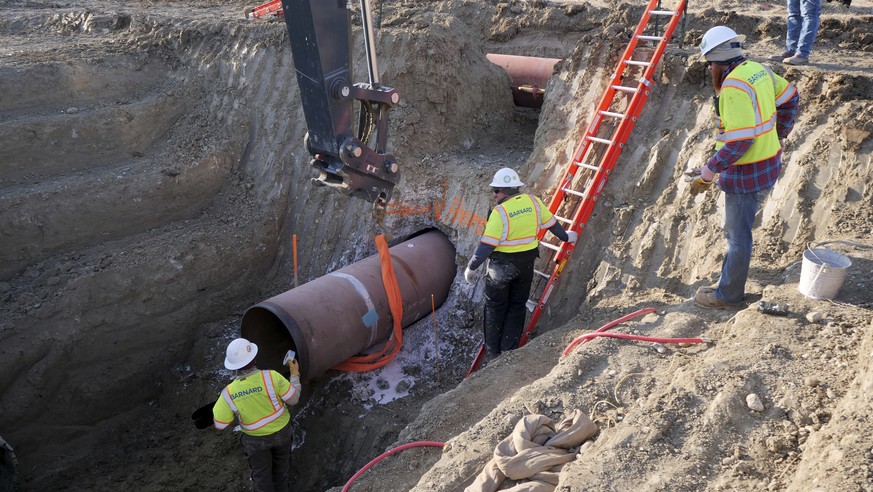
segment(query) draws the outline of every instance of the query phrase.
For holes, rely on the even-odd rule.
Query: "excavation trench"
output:
[[[321,490],[345,480],[395,438],[426,400],[457,385],[482,334],[467,310],[474,295],[457,281],[458,266],[474,248],[491,196],[483,184],[498,166],[522,164],[531,151],[536,116],[514,113],[509,74],[488,61],[476,36],[459,24],[437,25],[422,34],[402,29],[384,30],[382,42],[396,53],[424,53],[431,46],[450,46],[460,57],[429,64],[393,59],[385,65],[385,77],[406,88],[392,119],[393,143],[407,173],[388,212],[387,223],[397,237],[409,238],[389,249],[403,304],[404,346],[389,370],[344,374],[329,370],[349,357],[376,348],[392,334],[393,323],[372,238],[372,209],[368,203],[311,185],[313,174],[302,142],[305,130],[290,53],[280,25],[246,24],[231,34],[218,27],[202,37],[188,35],[213,25],[195,26],[181,34],[173,21],[150,25],[137,16],[134,24],[157,39],[180,39],[180,45],[155,46],[142,37],[135,56],[115,53],[70,64],[49,40],[43,46],[53,61],[0,66],[0,90],[10,96],[0,101],[1,192],[0,298],[4,315],[0,331],[0,364],[17,369],[0,374],[0,434],[16,448],[21,483],[34,490],[55,488],[73,481],[90,490],[118,487],[109,477],[176,454],[174,449],[151,442],[178,442],[184,432],[202,455],[221,462],[222,474],[190,473],[192,466],[175,463],[165,477],[148,478],[150,485],[186,490],[248,487],[248,470],[235,433],[198,432],[188,416],[214,399],[233,376],[222,365],[226,343],[242,334],[260,345],[259,367],[279,368],[286,349],[297,351],[305,382],[302,401],[294,408],[297,435],[293,473],[300,490]],[[301,286],[289,291],[291,235],[298,237]],[[23,88],[45,82],[57,89],[36,98]],[[117,421],[160,419],[119,432]],[[45,21],[44,12],[21,14],[30,24]],[[329,469],[321,466],[327,456],[344,458]],[[138,457],[135,464],[123,463],[125,455]],[[62,405],[43,403],[47,394]],[[100,449],[114,450],[94,460]]]
[[[25,489],[237,490],[249,488],[249,471],[235,432],[199,432],[187,419],[193,409],[215,398],[234,375],[223,369],[224,348],[242,332],[265,348],[260,365],[276,368],[285,349],[297,350],[307,379],[294,415],[297,432],[292,467],[296,490],[323,490],[346,482],[360,467],[392,445],[419,440],[456,441],[455,452],[487,453],[527,408],[592,408],[616,386],[607,372],[652,374],[625,382],[626,399],[657,420],[624,419],[628,432],[600,442],[599,468],[576,481],[630,488],[646,481],[648,469],[664,470],[662,488],[702,489],[736,484],[719,451],[742,430],[756,467],[750,477],[786,474],[756,442],[769,442],[758,417],[721,407],[711,426],[691,432],[682,419],[710,411],[697,403],[714,399],[708,388],[730,390],[738,378],[781,389],[820,369],[778,354],[809,352],[808,339],[793,343],[797,326],[784,328],[780,344],[762,356],[769,367],[790,367],[789,378],[777,378],[765,367],[720,374],[716,367],[752,368],[759,361],[727,343],[699,366],[688,356],[677,371],[653,350],[602,344],[557,365],[564,320],[580,315],[571,329],[594,326],[641,307],[693,309],[683,302],[721,266],[721,205],[714,195],[691,198],[678,178],[683,167],[712,152],[706,67],[691,49],[671,48],[662,62],[657,84],[610,180],[543,321],[539,338],[461,383],[481,338],[482,289],[456,278],[476,246],[493,197],[486,185],[499,167],[514,166],[531,186],[525,190],[546,198],[559,180],[640,7],[620,4],[557,6],[529,3],[385,2],[385,24],[378,37],[384,80],[401,91],[401,103],[392,110],[390,143],[404,174],[388,209],[387,226],[415,246],[393,245],[394,267],[404,297],[404,345],[394,364],[366,374],[329,371],[337,363],[386,340],[391,323],[371,236],[375,226],[369,204],[314,186],[303,139],[306,130],[284,25],[246,22],[219,4],[126,3],[131,22],[95,27],[91,13],[106,7],[78,0],[60,7],[5,7],[0,33],[8,56],[0,58],[0,218],[0,367],[0,435],[15,447]],[[797,259],[806,241],[839,234],[870,236],[870,127],[871,95],[869,25],[862,17],[841,19],[830,15],[816,44],[842,62],[844,74],[813,67],[776,67],[799,86],[805,106],[793,134],[783,176],[765,204],[752,275],[763,285],[783,282],[781,268]],[[480,455],[460,454],[458,460],[428,472],[440,455],[436,450],[408,450],[373,469],[358,482],[358,490],[409,490],[425,476],[421,490],[448,490],[474,474]],[[699,471],[675,466],[675,453],[648,452],[628,468],[625,435],[645,436],[663,422],[680,422],[657,434],[725,482],[706,482]],[[742,12],[730,22],[754,41],[752,55],[759,60],[781,47],[782,8],[769,8],[779,22]],[[485,55],[494,52],[564,59],[548,66],[495,66]],[[809,476],[841,475],[818,464],[832,451],[858,465],[850,448],[818,446],[822,453],[803,460]],[[813,389],[799,383],[785,398],[839,416],[829,398],[811,399]],[[698,10],[684,41],[695,44],[702,30],[728,12]],[[675,334],[698,335],[711,321],[682,311]],[[514,110],[513,98],[542,90],[542,113]],[[779,329],[746,312],[743,324],[761,340]],[[291,236],[298,239],[301,287],[292,290]],[[839,402],[851,371],[817,376],[835,386]],[[844,301],[861,305],[869,289],[855,279]],[[820,367],[830,371],[857,351],[842,349]],[[849,317],[828,328],[848,341]],[[723,328],[737,339],[748,330]],[[519,80],[532,67],[534,80]]]

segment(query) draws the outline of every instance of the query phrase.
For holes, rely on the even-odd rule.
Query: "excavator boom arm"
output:
[[[281,0],[308,131],[305,141],[307,149],[313,158],[311,163],[321,173],[316,182],[373,202],[387,203],[400,176],[394,156],[385,153],[386,149],[389,110],[400,101],[395,89],[380,85],[375,53],[369,0],[361,0],[361,13],[368,64],[369,83],[353,83],[351,59],[351,14],[347,0]],[[355,100],[360,102],[361,122],[356,133],[353,122]]]

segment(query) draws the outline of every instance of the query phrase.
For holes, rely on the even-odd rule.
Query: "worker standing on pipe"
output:
[[[705,33],[700,44],[701,53],[707,63],[716,94],[713,117],[717,132],[716,152],[703,166],[691,170],[691,192],[695,195],[710,188],[715,175],[719,174],[718,184],[725,195],[724,233],[729,243],[717,287],[699,287],[694,297],[696,304],[705,308],[727,308],[741,305],[748,276],[753,244],[752,231],[757,211],[778,178],[782,165],[782,143],[793,127],[799,104],[799,96],[795,86],[762,64],[745,59],[742,50],[742,44],[745,38],[726,26],[716,26]]]
[[[546,228],[562,241],[575,243],[579,235],[572,231],[568,232],[558,223],[551,212],[538,197],[520,193],[519,188],[524,185],[515,171],[504,167],[496,172],[490,186],[498,204],[490,211],[483,235],[464,273],[465,279],[472,284],[476,283],[476,269],[488,258],[485,288],[486,303],[484,325],[485,343],[490,360],[504,351],[516,349],[523,330],[527,303],[533,278],[535,261],[538,256],[538,233]]]
[[[214,425],[219,430],[226,428],[236,419],[239,423],[242,433],[240,440],[249,462],[254,492],[288,491],[289,487],[292,428],[286,404],[293,405],[299,401],[301,389],[298,364],[294,359],[289,360],[290,381],[274,370],[258,370],[254,362],[258,351],[257,345],[243,338],[238,338],[229,343],[224,364],[227,369],[237,371],[238,377],[224,389],[213,407]]]

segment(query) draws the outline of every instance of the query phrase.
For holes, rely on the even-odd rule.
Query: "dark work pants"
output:
[[[526,303],[529,297],[533,278],[535,261],[538,256],[538,248],[533,250],[517,253],[491,253],[488,264],[484,292],[486,300],[484,326],[486,347],[491,355],[498,355],[504,351],[515,349],[523,332],[526,315]]]
[[[248,459],[251,470],[251,475],[254,492],[285,492],[289,491],[290,471],[290,455],[293,436],[291,421],[277,433],[265,436],[252,436],[242,433],[241,442]]]

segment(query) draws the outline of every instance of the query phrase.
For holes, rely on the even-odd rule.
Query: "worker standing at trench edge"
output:
[[[717,131],[716,153],[702,166],[692,170],[691,192],[695,195],[708,189],[717,173],[719,188],[725,193],[724,230],[728,245],[717,287],[699,287],[694,297],[695,303],[704,308],[726,308],[740,305],[743,298],[750,265],[753,243],[752,234],[756,213],[777,180],[782,167],[782,149],[784,140],[793,128],[799,104],[799,96],[796,87],[764,65],[746,59],[741,49],[745,38],[726,26],[716,26],[705,33],[700,44],[701,53],[708,65],[716,94],[713,115]]]
[[[490,185],[498,204],[489,212],[485,229],[479,244],[465,270],[464,277],[471,285],[477,282],[476,270],[488,259],[484,293],[486,300],[484,323],[484,337],[489,359],[497,356],[503,352],[517,348],[524,326],[527,301],[529,297],[534,273],[534,264],[539,255],[538,233],[546,228],[562,241],[573,243],[579,238],[575,231],[565,231],[549,210],[538,197],[520,193],[519,188],[524,185],[512,168],[502,168],[496,172]]]
[[[221,393],[213,407],[214,427],[219,430],[226,428],[236,419],[242,431],[240,441],[250,464],[252,485],[255,492],[288,492],[290,483],[290,455],[293,436],[290,414],[285,405],[295,405],[299,400],[301,388],[298,362],[292,358],[288,363],[290,371],[289,380],[274,370],[260,370],[254,365],[258,349],[257,345],[243,338],[237,338],[228,345],[224,364],[227,369],[239,371],[237,376]]]

